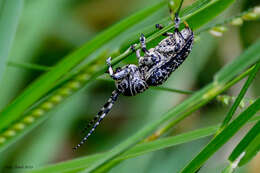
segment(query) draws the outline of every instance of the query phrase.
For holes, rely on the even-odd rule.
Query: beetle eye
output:
[[[117,72],[121,71],[121,68],[119,67],[117,67],[115,71]]]

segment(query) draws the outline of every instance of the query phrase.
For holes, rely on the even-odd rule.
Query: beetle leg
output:
[[[156,24],[155,27],[160,30],[164,28],[165,27],[161,24]],[[167,33],[164,33],[161,35],[166,36],[173,36],[173,33],[169,32],[165,32]]]
[[[161,24],[157,24],[155,25],[156,29],[159,29],[160,30],[164,28],[165,27]]]
[[[138,60],[141,58],[140,49],[136,50],[136,56]]]
[[[121,80],[127,76],[130,72],[130,69],[126,67],[122,69],[118,70],[120,71],[114,72],[111,65],[111,57],[108,57],[106,61],[109,68],[108,69],[109,75],[110,75],[112,79],[117,80]]]
[[[146,44],[145,39],[146,41],[144,34],[141,34],[140,41],[142,51],[146,54],[149,55],[149,52],[146,47]]]
[[[175,26],[175,31],[179,31],[180,19],[177,13],[176,12],[174,20]]]

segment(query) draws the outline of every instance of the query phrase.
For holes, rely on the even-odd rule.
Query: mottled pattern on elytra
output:
[[[153,49],[152,50],[157,56],[155,61],[153,61],[157,63],[150,64],[149,68],[145,67],[144,63],[140,65],[140,69],[145,78],[145,80],[149,86],[157,86],[162,84],[169,78],[170,74],[174,71],[182,64],[189,54],[192,48],[193,42],[193,34],[190,28],[185,28],[179,33],[175,33],[174,36],[169,36],[163,40]]]
[[[123,67],[115,72],[112,71],[112,67],[110,67],[110,76],[115,80],[117,89],[121,93],[126,96],[133,96],[146,90],[150,86],[157,86],[163,84],[169,77],[173,71],[174,71],[182,64],[189,54],[192,48],[194,36],[192,30],[187,27],[180,32],[178,31],[162,40],[155,48],[150,49],[145,52],[144,56],[140,56],[140,52],[137,52],[137,57],[139,61],[139,66],[131,64]],[[139,40],[144,40],[144,37]],[[144,47],[145,45],[143,42],[142,44]],[[146,50],[146,47],[142,49]]]
[[[136,65],[130,64],[131,65],[127,65],[122,68],[123,70],[125,69],[129,69],[128,72],[128,74],[123,79],[119,80],[116,81],[116,86],[119,92],[122,93],[126,96],[133,96],[144,91],[148,88],[148,86],[142,75],[139,70],[139,69]]]

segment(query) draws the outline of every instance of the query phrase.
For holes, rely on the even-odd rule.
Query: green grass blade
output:
[[[230,164],[221,172],[224,173],[231,173],[235,170],[233,169],[231,164]]]
[[[201,97],[204,97],[201,99],[198,98],[193,100],[192,99],[190,107],[185,111],[182,113],[178,115],[172,120],[165,123],[163,127],[159,129],[152,135],[147,138],[148,139],[152,138],[157,138],[165,133],[170,129],[171,129],[179,122],[183,119],[185,118],[193,112],[200,108],[201,107],[207,102],[208,102],[215,97],[228,89],[235,84],[243,79],[250,74],[253,70],[255,66],[253,66],[238,76],[234,79],[223,86],[219,86],[217,85],[214,87],[213,83],[204,88],[205,91],[202,93]],[[194,104],[193,106],[192,104],[193,102]]]
[[[258,121],[250,130],[246,135],[240,142],[233,151],[229,157],[229,165],[221,172],[224,173],[230,173],[234,172],[237,167],[238,166],[242,166],[249,162],[259,151],[260,149],[260,121]]]
[[[215,133],[219,126],[220,125],[214,125],[216,126],[212,126],[204,128],[181,134],[176,136],[163,138],[152,142],[150,142],[139,144],[134,147],[125,153],[121,156],[114,160],[114,162],[116,162],[124,160],[151,152],[181,144],[206,137],[211,135]],[[100,159],[106,155],[108,153],[101,153],[103,154],[98,154],[86,157],[80,159],[76,159],[71,161],[60,163],[37,169],[32,171],[32,173],[37,173],[50,172],[48,173],[57,172],[64,172],[69,170],[78,171],[88,167],[92,164],[98,159]]]
[[[231,108],[227,115],[227,116],[222,124],[220,129],[219,132],[225,128],[230,120],[231,120],[232,116],[239,105],[239,104],[243,97],[246,92],[246,91],[251,83],[255,77],[260,67],[260,62],[256,64],[248,79],[245,83],[239,95],[234,103]],[[233,169],[232,166],[229,165],[224,171],[225,172],[231,171],[232,173]],[[239,155],[237,151],[235,151],[237,157],[242,153],[240,152]],[[195,159],[200,157],[200,154],[195,158]],[[242,61],[243,60],[243,56],[241,56]],[[242,146],[244,146],[244,143],[242,143]],[[231,64],[235,64],[237,63],[233,63]],[[233,65],[229,65],[227,66],[231,66]],[[205,151],[207,147],[208,146],[206,146]],[[248,140],[249,139],[245,140],[248,141]],[[237,150],[240,151],[241,151],[242,150]],[[213,151],[212,155],[214,153]],[[189,166],[188,164],[187,168]]]
[[[186,108],[188,110],[192,108],[193,106],[197,104],[201,106],[201,102],[204,102],[205,104],[205,100],[203,99],[210,99],[207,97],[211,97],[211,98],[215,97],[215,95],[219,94],[217,93],[217,89],[220,89],[217,85],[216,88],[209,87],[200,92],[200,94],[196,94],[194,95],[189,99],[185,101],[177,108],[176,108],[172,110],[167,114],[165,116],[170,114],[174,115],[175,113],[176,115],[180,114],[179,118],[177,119],[182,119],[184,118],[181,112],[186,112]],[[228,84],[226,85],[229,87],[233,85],[237,82],[245,77],[248,73],[252,71],[252,67],[249,71],[247,71],[243,74],[239,76]],[[255,51],[258,51],[258,49],[257,47]],[[239,56],[238,58],[235,60],[239,60]],[[95,161],[97,160],[99,159],[95,159]],[[223,88],[227,89],[226,87]],[[233,75],[235,75],[234,73]],[[214,90],[214,94],[213,92]],[[190,112],[189,110],[188,112]]]
[[[251,142],[254,141],[259,134],[260,130],[260,121],[258,122],[257,122],[240,142],[233,151],[229,157],[229,159],[232,163],[233,162],[242,154],[242,152],[246,151],[246,148],[248,148]]]
[[[109,153],[111,154],[98,161],[90,168],[84,171],[86,172],[90,172],[96,170],[105,163],[112,159],[124,151],[128,148],[135,144],[144,137],[145,137],[151,133],[158,125],[168,120],[168,115],[167,118],[163,118],[160,120],[154,123],[147,126],[147,129],[144,129],[140,131],[135,135],[129,138],[123,143],[118,146]],[[205,16],[209,17],[208,20],[209,20],[216,16],[230,5],[233,1],[234,0],[223,0],[221,1],[212,1],[203,8],[197,12],[189,18],[187,16],[187,20],[189,24],[192,24],[191,27],[195,28],[199,26],[198,23],[202,22],[202,24],[206,23],[206,18]],[[202,14],[203,16],[203,20],[198,20],[199,19],[202,18]],[[194,21],[192,22],[191,23],[192,18]],[[207,12],[203,14],[203,12]],[[198,19],[197,20],[194,20],[194,19]],[[207,15],[204,14],[208,13],[207,14]]]
[[[25,1],[23,10],[15,39],[10,54],[9,61],[13,60],[23,62],[32,62],[35,56],[40,49],[39,49],[44,41],[44,39],[49,32],[50,34],[50,26],[57,26],[56,22],[59,17],[63,17],[69,4],[68,2],[72,0],[41,0],[37,1]],[[2,80],[0,86],[0,97],[1,95],[0,104],[0,108],[1,110],[13,101],[15,97],[19,94],[23,92],[24,88],[25,80],[27,85],[30,81],[26,81],[28,72],[14,68],[6,67],[6,69]],[[45,20],[38,20],[43,19]],[[48,13],[45,12],[48,11]]]
[[[257,41],[257,42],[245,51],[243,53],[243,57],[242,57],[237,61],[234,62],[236,63],[229,64],[227,65],[223,68],[216,74],[214,79],[217,83],[221,83],[229,80],[233,78],[234,76],[230,75],[232,74],[232,72],[236,71],[236,75],[237,73],[241,73],[244,66],[247,66],[251,64],[251,65],[256,63],[259,59],[259,52],[255,52],[254,49],[260,46],[260,40]],[[253,58],[247,59],[250,57],[255,57]]]
[[[31,63],[27,63],[14,61],[10,61],[9,60],[8,65],[11,66],[24,69],[28,70],[43,71],[47,71],[51,70],[52,67],[40,65]]]
[[[162,138],[152,142],[148,142],[140,144],[137,145],[132,148],[114,160],[113,161],[112,163],[116,163],[120,161],[124,160],[138,156],[151,152],[157,151],[168,147],[172,147],[178,145],[189,142],[206,137],[210,136],[216,133],[217,130],[220,126],[220,124],[216,125],[215,125],[207,127],[194,130],[190,132],[183,133],[175,136]],[[70,171],[76,172],[89,167],[92,164],[98,159],[100,159],[106,155],[109,151],[108,152],[84,157],[82,158],[72,160],[59,163],[32,170],[31,173],[42,173],[46,172],[50,173],[61,172],[72,172]],[[250,122],[254,122],[259,120],[260,116],[257,116],[251,119],[250,118]]]
[[[197,109],[214,97],[215,94],[216,95],[218,94],[222,91],[227,89],[231,86],[228,84],[226,84],[223,88],[223,89],[221,89],[216,86],[211,89],[207,90],[205,90],[206,93],[200,95],[203,95],[209,97],[199,100],[197,97],[197,100],[191,101],[191,104],[189,108],[182,108],[187,110],[179,114],[181,115],[179,115],[163,129],[155,132],[155,136],[157,136],[156,138],[167,131],[167,130],[175,125],[180,121],[189,115],[189,114]],[[97,170],[100,172],[106,172],[106,168],[107,169],[114,165],[112,164],[115,162],[111,161],[113,162],[109,162],[104,168],[103,166],[101,170]],[[254,72],[252,73],[256,73],[256,72],[259,67],[255,68],[251,68],[249,73]],[[234,85],[233,81],[237,81],[235,78],[234,80],[230,82],[231,83]],[[243,58],[243,56],[241,56],[237,59]],[[240,77],[236,77],[241,79],[243,79]],[[192,103],[196,103],[193,105],[192,104]],[[253,51],[257,51],[256,49]],[[220,91],[216,91],[219,90],[221,90]],[[197,102],[197,105],[195,105],[196,104]],[[212,95],[213,93],[214,95]],[[234,63],[235,65],[235,62]],[[253,75],[254,77],[254,74]],[[153,137],[152,138],[153,140]]]
[[[192,20],[187,19],[187,21],[191,28],[195,30],[202,26],[202,24],[204,24],[208,23],[210,17],[210,19],[211,19],[215,17],[221,12],[233,3],[236,0],[213,0],[195,12],[195,14],[192,14],[193,16]],[[186,16],[189,17],[189,16],[190,15]]]
[[[207,159],[211,156],[222,146],[239,130],[242,126],[260,110],[260,98],[258,98],[255,102],[244,111],[228,126],[211,141],[195,158],[182,170],[182,173],[189,173],[194,172],[200,168]]]
[[[64,82],[63,85],[58,87],[58,89],[53,92],[50,96],[60,96],[60,94],[64,95],[63,91],[68,89],[71,90],[71,86],[70,88],[71,83],[79,82],[80,83],[80,87],[76,89],[73,86],[73,92],[70,92],[70,94],[65,94],[66,98],[77,91],[81,88],[87,84],[92,80],[98,76],[104,73],[107,67],[104,64],[104,60],[97,58],[96,57],[95,61],[88,62],[81,70],[78,75],[83,76],[87,75],[87,78],[84,77],[83,83],[82,81],[82,77],[79,79],[74,75],[71,76],[75,78],[69,78],[70,80],[69,81],[65,80],[65,84]],[[14,126],[9,124],[8,128],[4,129],[1,135],[4,135],[4,142],[2,142],[0,147],[0,151],[4,150],[19,138],[19,137],[24,135],[23,130],[27,131],[27,127],[29,127],[31,131],[32,130],[31,125],[27,123],[26,129],[25,129],[19,131],[15,130],[17,132],[15,136],[8,136],[8,139],[6,139],[5,132],[9,130],[14,130]],[[27,110],[26,115],[25,113],[24,117],[28,117],[32,116],[37,117],[37,121],[39,117],[34,115],[34,112],[39,112],[39,110],[43,111],[46,115],[45,111],[50,111],[50,109],[46,109],[41,106],[46,102],[43,100],[42,104],[39,105],[37,104],[33,111],[29,110]],[[123,53],[115,58],[113,62],[118,62],[123,59],[130,54],[130,51],[126,51]],[[158,33],[156,33],[150,37],[147,41],[148,42],[157,37],[160,36],[162,31],[158,31]],[[201,3],[195,3],[185,9],[198,9],[200,4]],[[205,5],[206,4],[205,0],[200,0],[203,1]],[[23,122],[23,118],[18,120]],[[58,104],[55,101],[54,106]],[[58,81],[57,83],[63,83],[59,81]],[[57,85],[55,82],[55,87],[57,87]],[[47,103],[48,101],[49,100],[45,100]],[[63,98],[61,101],[65,100]],[[192,14],[190,17],[192,18]],[[169,26],[172,27],[172,25]],[[61,80],[64,81],[64,79]]]
[[[56,90],[50,95],[44,98],[33,108],[20,119],[15,123],[10,126],[1,133],[0,138],[0,153],[6,149],[12,144],[28,133],[30,131],[45,120],[50,117],[49,111],[52,110],[53,106],[55,106],[62,101],[66,100],[74,91],[78,91],[79,87],[89,82],[95,78],[97,74],[95,73],[95,69],[98,68],[102,68],[103,64],[98,63],[96,64],[91,64],[81,73],[77,75],[73,79],[69,81],[64,85]],[[24,124],[26,125],[21,129],[22,128],[16,128],[16,123]],[[7,135],[9,130],[9,132],[11,131],[15,132],[15,135]],[[28,121],[25,119],[30,119],[33,118],[33,121]],[[51,105],[51,107],[46,107],[46,105]],[[58,96],[58,100],[56,99]],[[1,140],[2,137],[2,142]]]
[[[189,95],[195,93],[193,91],[189,91],[177,89],[170,88],[161,86],[157,86],[159,87],[152,87],[151,89],[163,91],[166,91],[176,93]]]
[[[223,122],[220,128],[220,131],[226,127],[232,118],[232,117],[234,114],[240,103],[247,91],[247,90],[254,79],[256,75],[256,73],[259,69],[260,65],[260,63],[258,63],[255,68],[255,69],[249,76],[247,80],[243,86],[243,87],[240,92],[231,108],[228,113]]]
[[[23,5],[23,0],[15,1],[6,0],[2,0],[0,3],[0,39],[0,82],[1,80],[3,75],[10,50],[12,46],[12,42],[13,42],[18,24],[19,18],[22,11]]]
[[[210,85],[206,88],[205,88],[197,94],[193,96],[190,100],[185,101],[182,105],[179,105],[176,109],[172,109],[168,114],[164,114],[168,116],[166,118],[165,122],[166,121],[171,118],[175,113],[178,117],[174,121],[173,123],[175,123],[186,117],[189,113],[196,110],[204,104],[208,102],[210,99],[214,97],[220,92],[227,89],[234,84],[242,79],[248,74],[251,69],[241,75],[237,78],[232,81],[226,86],[222,88],[219,86]],[[24,135],[26,131],[27,134],[28,132],[26,127],[26,130],[23,132],[11,138],[14,140],[7,140],[10,142],[5,143],[2,145],[0,150],[2,150],[2,151],[7,148],[8,144],[9,146],[11,142],[12,141],[16,140],[22,136],[20,134]],[[258,51],[259,47],[256,47],[254,51]],[[30,131],[31,130],[32,130],[31,126],[28,126]],[[235,60],[239,60],[239,56],[238,58]],[[232,74],[234,76],[238,74]],[[157,124],[155,128],[159,126]],[[255,58],[253,57],[248,57],[251,58]],[[39,124],[40,123],[35,123],[35,124]],[[46,116],[44,116],[45,118],[46,120]],[[33,124],[34,128],[35,127],[34,124]]]
[[[103,32],[77,50],[66,57],[51,70],[43,75],[34,82],[19,96],[1,112],[0,121],[0,129],[6,128],[7,126],[21,116],[24,111],[35,102],[50,90],[55,84],[55,82],[85,59],[85,58],[103,45],[119,34],[148,16],[161,7],[166,3],[161,2],[157,4],[143,10],[129,17],[117,24],[116,24]]]
[[[230,173],[234,172],[238,165],[240,167],[245,165],[246,164],[259,152],[260,148],[260,132],[259,134],[260,128],[260,121],[258,121],[255,125],[240,142],[237,146],[233,151],[229,158],[230,163],[229,164],[225,169],[223,172],[224,173]]]
[[[242,166],[249,162],[260,150],[260,136],[259,131],[258,129],[258,134],[254,139],[248,146],[245,151],[245,155],[240,161],[238,165],[239,166],[241,167]]]
[[[49,113],[52,118],[45,122],[43,126],[39,126],[37,129],[37,135],[31,137],[29,141],[22,140],[20,144],[22,145],[25,141],[30,147],[24,147],[16,157],[16,162],[19,163],[23,162],[24,163],[29,163],[33,164],[35,168],[41,165],[45,165],[56,158],[55,156],[59,155],[59,150],[66,140],[71,129],[72,124],[79,117],[75,116],[71,116],[79,113],[80,111],[81,103],[83,99],[81,94],[74,96],[72,101],[65,103],[59,106],[59,109],[56,109]],[[57,122],[63,122],[58,125],[58,129],[57,126]],[[84,101],[89,102],[85,98]]]

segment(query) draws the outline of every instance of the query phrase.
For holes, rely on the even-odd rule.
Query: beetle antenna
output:
[[[175,26],[175,30],[177,33],[179,28],[180,22],[180,20],[179,13],[183,3],[183,0],[181,0],[180,4],[175,14],[174,22]]]
[[[180,4],[175,14],[178,15],[179,15],[180,10],[182,6],[184,0],[181,0]]]
[[[99,112],[89,124],[88,126],[92,126],[91,130],[88,133],[81,141],[78,145],[73,148],[74,151],[78,149],[81,145],[83,145],[95,130],[96,128],[109,112],[112,108],[112,107],[117,99],[120,93],[118,90],[114,90],[112,93],[112,94],[106,104],[103,106]],[[95,125],[94,123],[95,121]]]

